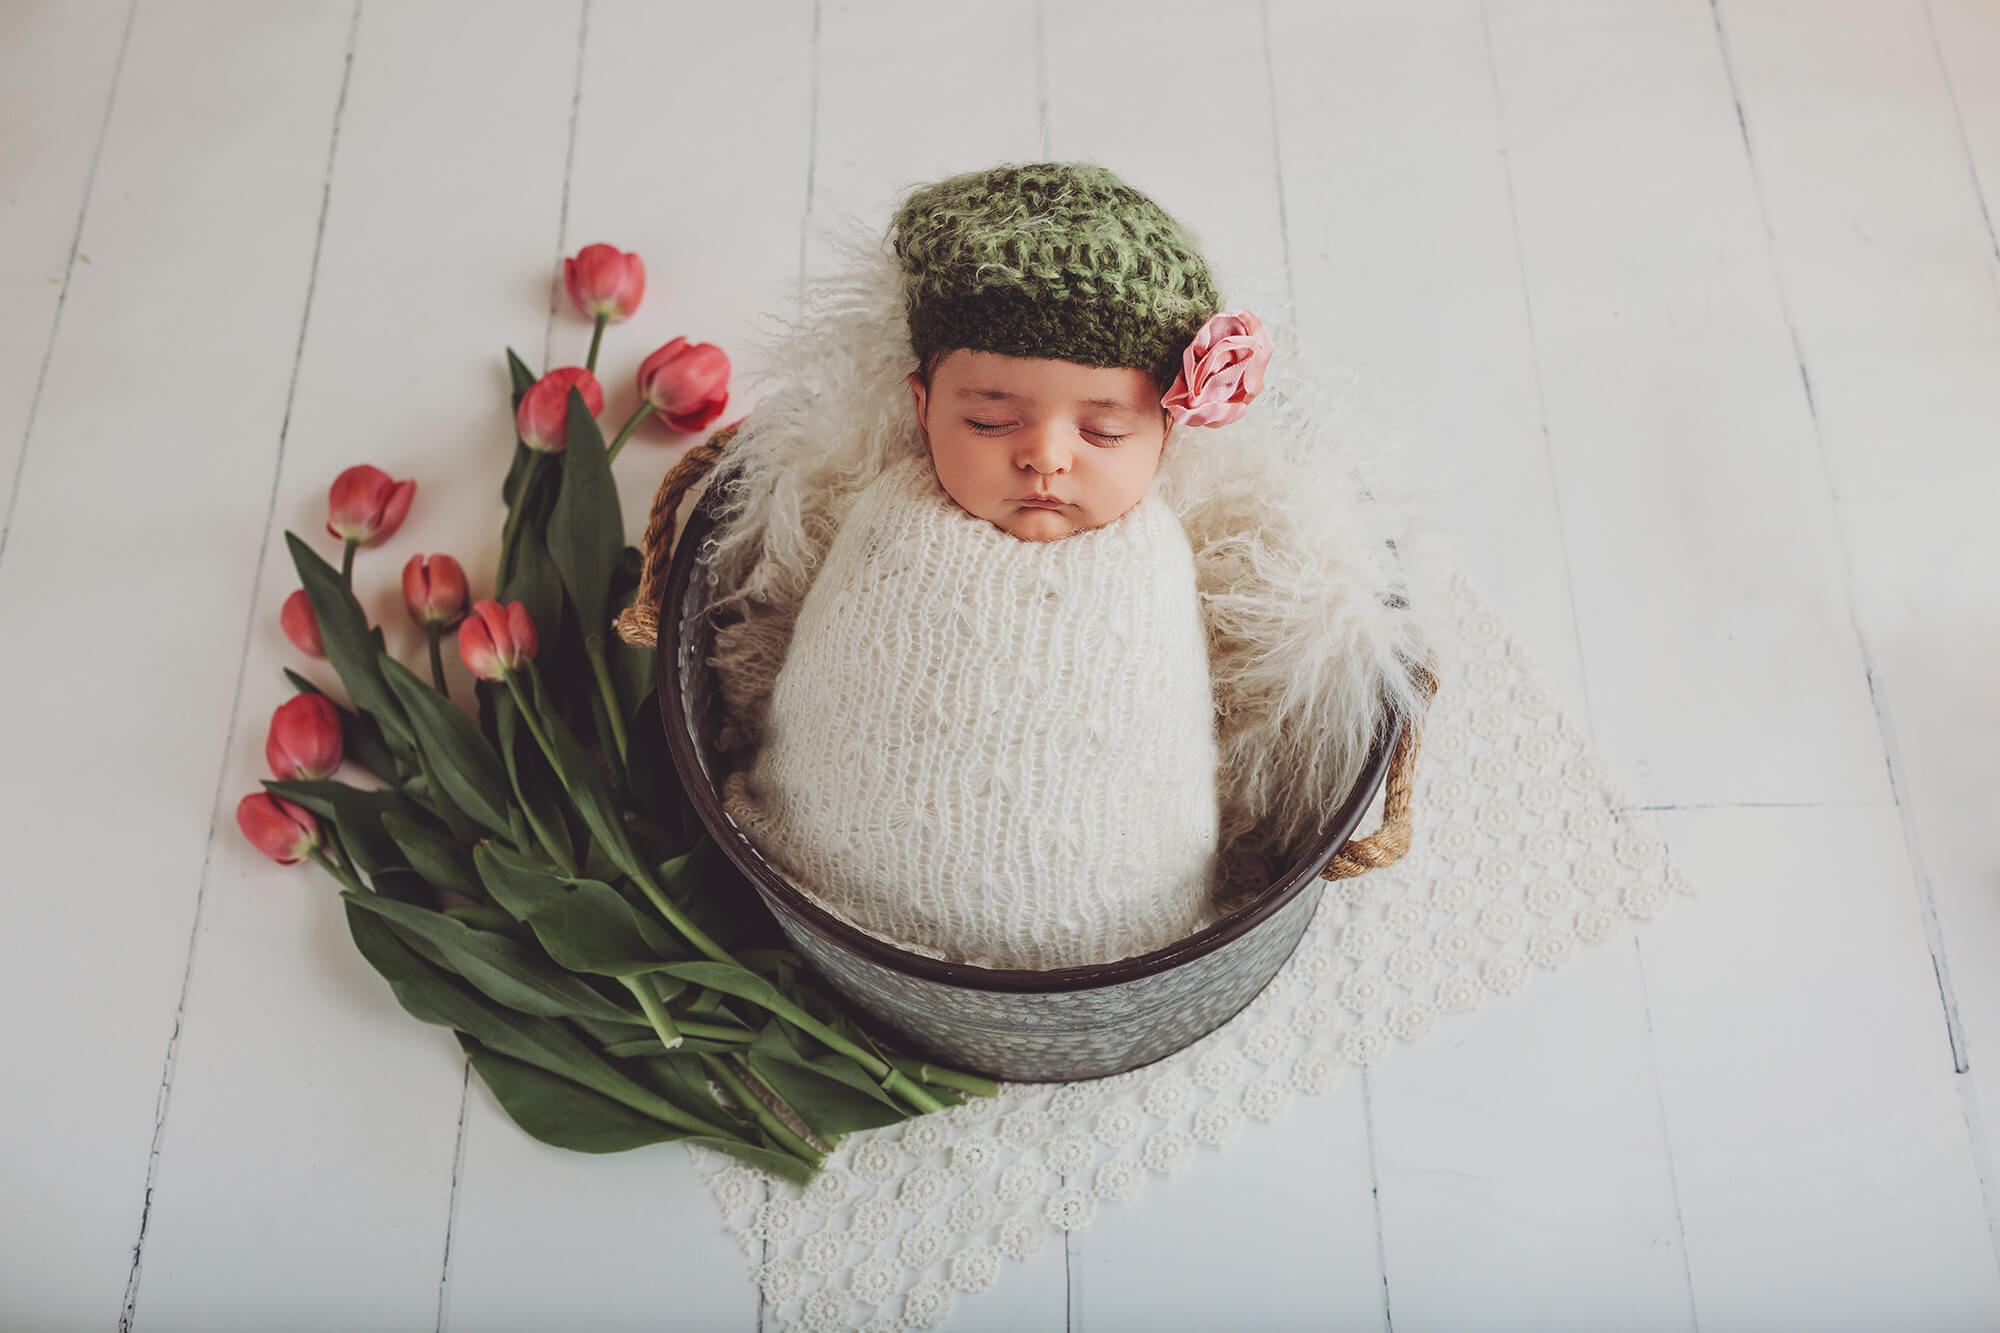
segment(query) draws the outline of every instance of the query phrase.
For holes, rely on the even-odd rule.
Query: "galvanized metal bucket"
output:
[[[714,630],[700,614],[699,555],[713,523],[713,490],[702,495],[678,544],[672,544],[673,516],[683,494],[714,459],[724,436],[689,458],[663,484],[647,543],[661,537],[672,552],[663,572],[654,566],[659,549],[648,549],[649,577],[638,595],[649,613],[620,623],[628,638],[646,640],[656,615],[658,695],[670,752],[684,788],[705,829],[773,914],[786,937],[838,992],[882,1025],[891,1044],[956,1067],[1015,1082],[1105,1077],[1158,1059],[1200,1038],[1238,1012],[1269,982],[1296,946],[1329,881],[1395,861],[1408,846],[1409,783],[1417,736],[1392,717],[1378,735],[1362,774],[1313,847],[1261,894],[1193,935],[1152,952],[1105,964],[1040,971],[994,969],[951,963],[904,950],[859,930],[818,905],[765,859],[722,808],[717,737],[722,721],[721,696],[709,659]],[[1386,781],[1383,828],[1366,840],[1348,839]]]

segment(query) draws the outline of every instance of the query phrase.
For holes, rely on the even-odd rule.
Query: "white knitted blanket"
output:
[[[920,453],[892,463],[856,497],[803,604],[771,696],[755,766],[726,780],[723,805],[749,838],[795,884],[861,930],[934,957],[985,966],[1039,970],[1122,959],[1183,939],[1213,918],[1210,892],[1218,844],[1218,752],[1215,713],[1193,551],[1178,518],[1156,488],[1114,522],[1049,542],[1026,542],[961,509],[940,486],[929,456]]]

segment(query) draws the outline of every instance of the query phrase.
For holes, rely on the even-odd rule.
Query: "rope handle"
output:
[[[1335,881],[1356,877],[1366,872],[1393,864],[1409,850],[1412,838],[1411,805],[1414,787],[1415,762],[1421,747],[1420,720],[1413,718],[1406,725],[1397,740],[1385,781],[1385,795],[1381,826],[1372,834],[1346,842],[1320,874],[1323,879]],[[1420,666],[1415,669],[1427,702],[1434,698],[1439,684],[1433,671]]]
[[[620,614],[615,625],[622,640],[635,647],[654,647],[658,640],[658,607],[666,583],[674,545],[677,514],[685,494],[709,473],[738,428],[734,426],[715,432],[705,443],[689,448],[666,474],[654,498],[643,540],[643,568],[634,602]]]

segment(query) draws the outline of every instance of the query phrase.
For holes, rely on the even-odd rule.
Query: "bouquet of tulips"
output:
[[[644,290],[638,256],[595,244],[564,263],[570,298],[595,324],[587,364],[536,375],[509,349],[517,439],[502,494],[506,512],[492,599],[471,602],[466,571],[450,555],[413,556],[401,573],[405,606],[429,637],[429,680],[392,655],[351,589],[356,552],[386,540],[407,517],[417,487],[367,465],[348,469],[331,485],[328,532],[342,543],[338,569],[295,533],[286,538],[303,587],[284,603],[281,624],[295,647],[333,667],[348,702],[287,671],[298,693],[272,715],[266,755],[276,777],[238,805],[238,824],[250,841],[281,863],[310,859],[341,885],[352,939],[411,1015],[451,1028],[498,1103],[529,1134],[558,1146],[597,1153],[686,1138],[795,1179],[806,1180],[841,1135],[996,1092],[990,1081],[886,1052],[810,982],[768,913],[706,835],[677,780],[652,696],[654,650],[626,646],[609,629],[638,587],[640,552],[626,545],[611,463],[642,419],[657,411],[680,431],[700,431],[723,412],[729,364],[721,349],[676,338],[644,360],[637,374],[641,405],[607,447],[596,419],[605,401],[595,370],[605,325],[630,317]],[[454,625],[459,655],[478,683],[476,717],[452,701],[440,641]],[[344,764],[371,780],[337,781]]]

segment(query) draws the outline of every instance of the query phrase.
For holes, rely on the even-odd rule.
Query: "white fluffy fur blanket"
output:
[[[1316,839],[1357,778],[1387,708],[1417,718],[1425,700],[1410,668],[1430,659],[1432,598],[1410,584],[1403,522],[1363,486],[1356,456],[1332,435],[1333,388],[1296,361],[1291,331],[1259,311],[1277,346],[1263,393],[1239,422],[1216,428],[1173,427],[1165,444],[1158,483],[1193,544],[1209,652],[1221,757],[1220,830],[1226,864],[1218,891],[1225,903],[1266,886]],[[728,762],[741,768],[755,752],[763,711],[805,593],[854,498],[891,460],[926,450],[904,378],[915,367],[893,260],[884,244],[834,237],[850,263],[806,289],[803,319],[782,321],[757,384],[756,403],[705,482],[718,496],[717,522],[706,544],[706,606],[717,627],[716,665],[729,719],[722,740]]]

